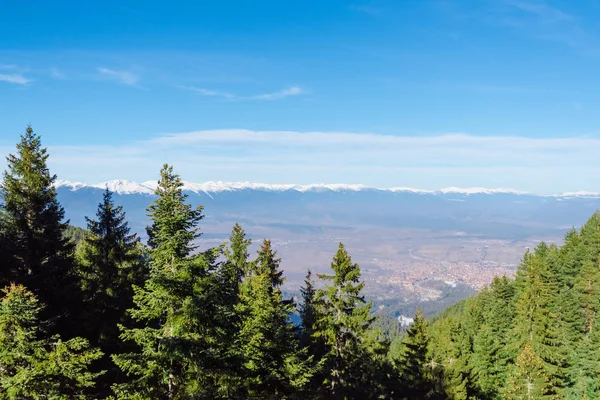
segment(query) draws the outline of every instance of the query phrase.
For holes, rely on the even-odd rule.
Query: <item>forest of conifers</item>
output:
[[[514,279],[499,277],[477,295],[459,303],[429,321],[418,311],[413,324],[406,332],[376,329],[381,326],[363,296],[360,270],[341,243],[332,260],[330,274],[314,277],[324,284],[317,285],[309,271],[298,304],[282,295],[283,274],[270,240],[264,240],[255,256],[248,253],[250,242],[241,226],[234,225],[229,241],[215,248],[197,249],[203,215],[203,207],[193,208],[187,201],[180,178],[169,165],[163,166],[153,202],[148,207],[147,244],[130,232],[125,215],[108,190],[84,230],[70,226],[57,199],[54,176],[47,167],[48,155],[38,136],[29,126],[8,159],[0,190],[0,284],[3,289],[0,306],[0,398],[5,399],[398,399],[600,399],[600,214],[594,214],[583,228],[569,232],[562,247],[542,243],[524,256]],[[301,324],[292,324],[291,315],[298,312]]]

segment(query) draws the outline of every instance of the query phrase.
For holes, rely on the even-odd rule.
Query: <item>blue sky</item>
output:
[[[359,183],[381,187],[408,186],[430,189],[452,186],[510,187],[535,192],[600,191],[599,125],[600,119],[600,5],[596,1],[472,0],[343,1],[339,0],[183,1],[33,1],[4,3],[0,17],[0,153],[7,154],[29,122],[51,150],[51,168],[63,179],[93,182],[119,178],[142,181],[155,178],[162,162],[172,162],[187,181],[225,180],[276,183]]]

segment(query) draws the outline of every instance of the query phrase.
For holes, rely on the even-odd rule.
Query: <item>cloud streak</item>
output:
[[[275,92],[262,94],[255,96],[250,97],[258,100],[276,100],[281,99],[292,96],[296,96],[305,93],[303,89],[297,86],[292,86],[285,89]]]
[[[132,86],[136,86],[139,81],[139,77],[135,74],[131,72],[122,70],[114,70],[102,67],[98,67],[97,70],[101,75],[107,78],[121,83],[125,85]]]
[[[0,74],[0,82],[4,82],[8,83],[21,85],[25,85],[31,82],[32,80],[27,78],[20,74],[14,73],[16,74]]]
[[[190,86],[178,86],[178,88],[188,90],[199,94],[204,96],[217,97],[221,97],[227,99],[234,99],[238,97],[231,93],[220,91],[201,88]]]
[[[487,16],[492,23],[506,26],[521,32],[533,38],[562,44],[582,54],[594,56],[600,56],[597,44],[600,37],[585,27],[585,16],[574,15],[564,10],[549,4],[545,1],[513,0],[503,0],[493,4],[504,6],[496,9]],[[592,21],[593,27],[596,21]]]
[[[211,180],[306,184],[313,183],[347,183],[381,187],[405,186],[426,189],[437,189],[450,186],[467,187],[506,187],[538,193],[552,193],[584,190],[598,191],[597,178],[600,168],[596,149],[600,147],[600,138],[588,137],[558,138],[533,138],[500,136],[484,137],[458,133],[433,136],[396,136],[365,133],[328,132],[262,131],[235,129],[223,129],[163,135],[147,140],[111,146],[50,146],[50,165],[60,178],[91,183],[113,179],[127,179],[142,181],[155,179],[163,162],[172,163],[185,180],[199,182]]]
[[[279,91],[247,96],[242,96],[234,93],[191,86],[177,86],[178,88],[188,90],[199,94],[205,96],[222,98],[228,100],[235,100],[239,101],[248,100],[259,100],[270,101],[283,99],[288,97],[301,95],[307,92],[299,86],[290,86]]]
[[[66,79],[66,75],[56,68],[51,68],[50,72],[50,76],[55,79],[61,80],[65,80]]]
[[[552,23],[568,21],[573,21],[576,19],[572,15],[549,5],[544,2],[532,2],[517,0],[509,0],[505,3],[520,10],[534,15],[540,18],[541,22],[548,24]]]

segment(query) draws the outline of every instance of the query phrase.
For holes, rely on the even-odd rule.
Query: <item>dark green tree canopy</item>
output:
[[[64,211],[57,199],[54,184],[57,176],[51,174],[47,166],[47,149],[42,146],[40,138],[29,125],[16,147],[16,154],[12,154],[7,157],[7,167],[0,188],[2,232],[2,244],[6,254],[4,259],[2,283],[16,282],[24,285],[36,295],[46,306],[42,314],[42,319],[56,321],[55,327],[66,334],[69,330],[66,316],[77,313],[76,306],[78,293],[74,271],[73,251],[75,246],[65,235],[69,222],[64,220]]]
[[[133,307],[134,285],[142,286],[147,278],[148,271],[141,244],[137,236],[131,233],[122,207],[114,204],[112,192],[107,189],[103,194],[103,198],[97,208],[96,219],[86,218],[88,228],[78,246],[76,252],[83,295],[83,305],[81,315],[81,329],[84,335],[90,339],[94,345],[100,346],[105,355],[100,362],[94,364],[93,367],[99,370],[107,370],[100,383],[97,394],[108,395],[112,384],[122,379],[121,374],[112,361],[109,355],[126,351],[131,348],[120,340],[119,324],[133,324],[126,311]]]
[[[12,285],[4,290],[4,295],[0,303],[0,393],[4,399],[41,399],[45,398],[62,399],[83,398],[86,389],[94,386],[94,380],[102,373],[90,373],[89,364],[100,357],[102,353],[95,349],[89,349],[87,340],[78,337],[64,342],[59,336],[48,337],[39,333],[39,319],[40,307],[35,296],[22,285]]]

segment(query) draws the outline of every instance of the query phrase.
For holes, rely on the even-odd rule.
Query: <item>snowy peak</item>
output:
[[[332,184],[315,184],[305,185],[283,184],[267,184],[251,182],[235,182],[209,181],[202,183],[184,182],[183,189],[197,193],[214,193],[244,190],[273,191],[285,191],[292,190],[300,192],[319,191],[358,191],[371,189],[364,185]],[[107,188],[112,191],[121,194],[131,194],[135,193],[146,194],[153,194],[157,186],[158,181],[147,181],[142,183],[138,183],[127,180],[114,180],[90,185],[78,182],[60,180],[56,182],[56,187],[67,187],[74,191],[86,188],[96,188],[103,189]]]
[[[113,180],[91,186],[103,189],[107,188],[111,191],[121,194],[129,194],[136,193],[153,194],[154,190],[150,187],[143,183],[139,184],[135,182],[127,180]]]
[[[476,187],[477,188],[464,188],[450,187],[439,190],[441,193],[446,194],[470,194],[505,194],[526,195],[531,193],[522,191],[511,189],[504,188],[492,189]]]
[[[367,186],[361,185],[335,184],[317,184],[305,185],[283,184],[267,184],[251,182],[235,182],[209,181],[204,183],[198,183],[184,182],[184,189],[199,193],[197,192],[213,193],[227,191],[246,190],[279,191],[295,190],[301,192],[326,190],[337,191],[357,191],[369,189]]]
[[[503,188],[493,189],[477,187],[471,188],[463,188],[451,187],[438,190],[425,190],[406,187],[395,187],[384,189],[370,187],[358,184],[310,184],[306,185],[286,184],[268,184],[252,182],[237,182],[209,181],[201,183],[188,182],[184,181],[184,190],[198,193],[213,194],[223,192],[231,192],[245,190],[280,192],[286,191],[309,192],[326,192],[330,191],[339,192],[382,191],[397,193],[427,194],[432,195],[489,195],[500,194],[537,196],[531,193],[512,189]],[[108,189],[119,194],[138,194],[153,195],[159,181],[148,181],[140,183],[127,180],[114,180],[92,184],[59,180],[55,183],[55,187],[65,187],[75,191],[87,188]],[[544,196],[562,198],[572,197],[595,198],[600,197],[600,193],[582,191],[548,195]]]
[[[136,193],[147,194],[152,194],[155,192],[149,182],[139,184],[135,182],[127,180],[112,180],[100,183],[90,185],[78,182],[73,182],[62,180],[57,180],[55,187],[67,187],[74,191],[86,188],[108,189],[113,192],[120,194],[132,194]]]

